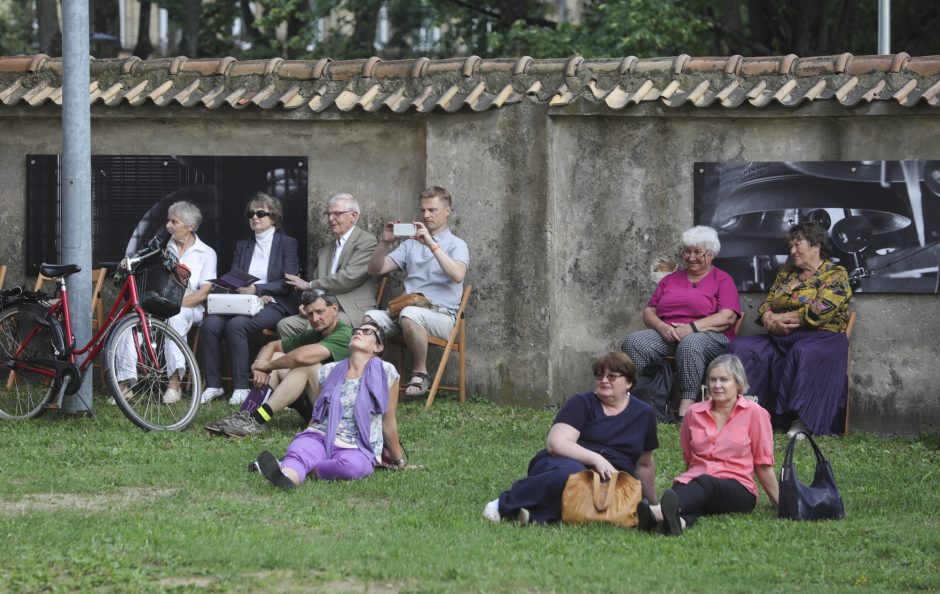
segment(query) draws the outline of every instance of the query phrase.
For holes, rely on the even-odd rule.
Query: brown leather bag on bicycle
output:
[[[387,310],[389,315],[392,319],[397,319],[404,308],[411,306],[426,308],[430,308],[433,306],[432,302],[421,293],[407,293],[399,296],[389,301]]]

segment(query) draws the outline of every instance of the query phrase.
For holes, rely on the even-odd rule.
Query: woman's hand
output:
[[[602,455],[598,454],[596,456],[596,460],[593,464],[594,469],[595,469],[604,481],[608,481],[612,477],[616,470]]]
[[[253,295],[257,293],[257,289],[255,285],[249,285],[249,286],[237,288],[236,292],[240,294],[246,294]]]
[[[657,331],[663,339],[665,341],[669,343],[678,343],[682,338],[677,331],[677,329],[668,323],[664,323],[656,328]]]

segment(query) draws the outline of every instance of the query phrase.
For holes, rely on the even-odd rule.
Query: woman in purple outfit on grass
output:
[[[368,477],[381,462],[383,447],[383,427],[396,430],[393,439],[397,439],[396,411],[399,375],[392,364],[382,361],[380,356],[384,348],[384,335],[379,327],[373,324],[365,324],[353,330],[349,346],[349,359],[324,365],[319,372],[319,380],[322,387],[309,427],[295,436],[281,462],[270,451],[262,451],[257,458],[257,466],[264,477],[279,488],[290,489],[300,485],[309,475],[324,480],[354,480]]]

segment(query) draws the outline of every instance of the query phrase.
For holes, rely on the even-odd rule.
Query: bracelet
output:
[[[691,328],[694,333],[698,333],[699,331],[695,325],[695,323],[694,322],[690,322],[689,324]]]
[[[436,250],[440,248],[440,244],[439,243],[435,243],[434,246],[431,247],[431,252],[434,253],[435,251]]]

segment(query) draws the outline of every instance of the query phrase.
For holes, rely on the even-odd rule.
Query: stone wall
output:
[[[650,267],[658,256],[675,255],[679,233],[692,224],[694,161],[771,160],[939,159],[940,114],[930,110],[879,106],[849,111],[814,104],[805,108],[747,110],[637,108],[615,114],[574,107],[559,110],[525,102],[515,106],[481,113],[385,115],[327,113],[306,120],[277,112],[187,109],[175,106],[93,107],[92,148],[98,154],[306,155],[309,159],[309,262],[315,259],[313,248],[328,237],[322,214],[326,195],[347,190],[360,198],[364,211],[361,225],[376,234],[385,220],[413,216],[418,192],[431,183],[445,186],[455,195],[454,231],[470,243],[472,262],[468,281],[475,287],[468,314],[469,390],[501,403],[538,406],[559,401],[591,385],[588,364],[595,354],[618,345],[626,333],[642,327],[640,312],[654,285]],[[860,317],[852,341],[852,430],[913,433],[940,428],[940,397],[935,388],[938,375],[932,363],[940,354],[940,299],[935,295],[858,295],[852,302]],[[25,154],[59,152],[61,135],[57,108],[0,110],[0,160],[0,223],[6,231],[0,241],[0,260],[10,265],[7,286],[23,280]],[[753,313],[762,295],[744,295],[747,333],[757,332]]]

